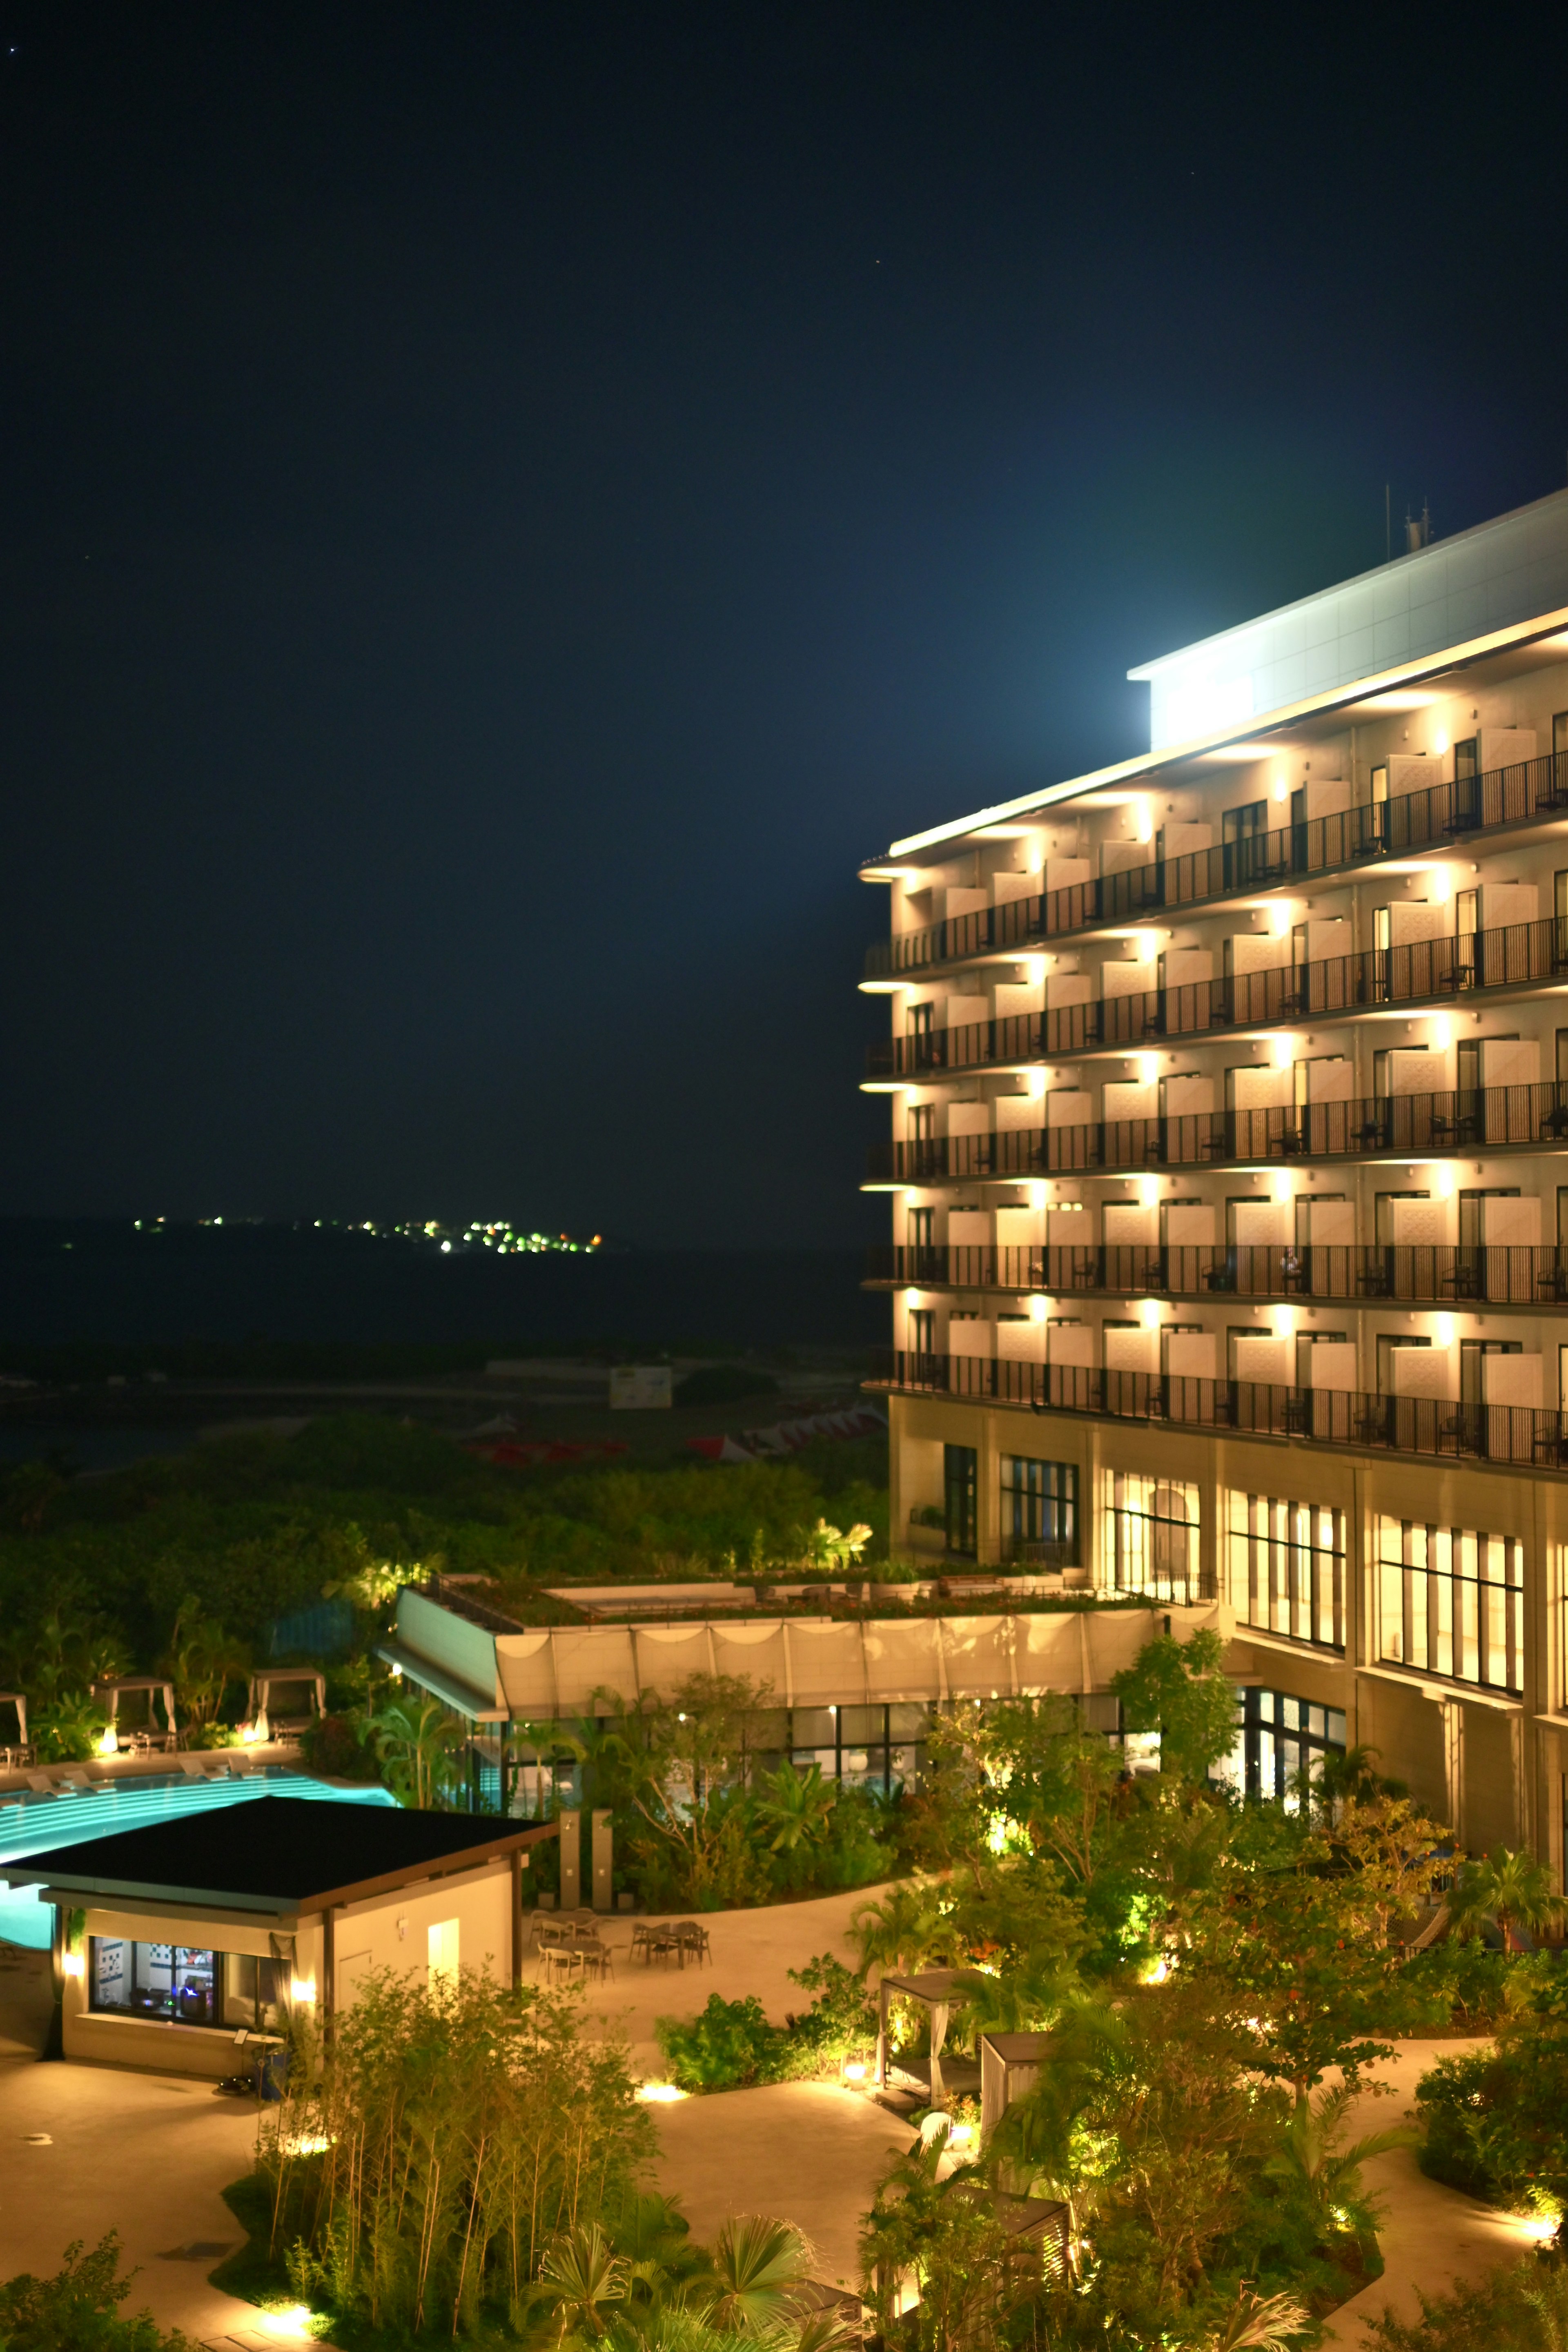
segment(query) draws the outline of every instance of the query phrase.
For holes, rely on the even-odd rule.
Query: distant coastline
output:
[[[874,1344],[884,1336],[886,1301],[861,1290],[862,1254],[854,1248],[654,1251],[609,1244],[591,1252],[505,1253],[473,1247],[444,1255],[422,1240],[331,1226],[277,1223],[171,1224],[153,1238],[132,1220],[0,1218],[0,1373],[34,1350],[83,1344],[155,1349],[158,1345],[270,1341],[362,1346],[491,1347],[498,1355],[575,1347],[672,1352]]]

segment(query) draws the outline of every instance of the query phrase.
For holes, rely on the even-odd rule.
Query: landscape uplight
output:
[[[686,2098],[689,2095],[673,2084],[644,2084],[636,2095],[643,2102],[654,2104],[668,2104],[679,2102]]]

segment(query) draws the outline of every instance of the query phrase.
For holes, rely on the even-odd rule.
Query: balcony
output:
[[[1568,1080],[1509,1087],[1387,1097],[1046,1128],[878,1144],[868,1154],[868,1181],[920,1185],[987,1179],[1005,1181],[1087,1172],[1138,1172],[1152,1168],[1254,1165],[1270,1162],[1371,1160],[1561,1145],[1568,1139]]]
[[[868,1252],[867,1286],[1129,1297],[1332,1301],[1361,1305],[1558,1307],[1568,1304],[1568,1247],[1489,1244],[1317,1244],[1301,1246],[1130,1245],[1090,1244],[1029,1246],[884,1246]]]
[[[1295,1440],[1358,1450],[1568,1473],[1568,1414],[1521,1406],[1474,1404],[1435,1399],[1186,1378],[1094,1368],[893,1350],[882,1352],[868,1386],[891,1393],[938,1397],[1268,1439]]]
[[[1553,753],[1517,765],[1169,859],[1163,859],[1058,890],[1015,900],[873,944],[867,951],[865,978],[884,979],[918,974],[986,955],[1037,951],[1043,944],[1111,923],[1145,919],[1159,909],[1197,908],[1303,877],[1316,878],[1401,855],[1539,821],[1568,808],[1568,753]]]
[[[1348,1013],[1396,1003],[1449,1003],[1463,996],[1568,979],[1568,918],[1552,918],[1486,931],[1428,939],[1307,963],[1279,965],[1240,974],[876,1041],[868,1048],[868,1077],[913,1079],[1151,1044]]]

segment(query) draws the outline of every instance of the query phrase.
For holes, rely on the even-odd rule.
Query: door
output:
[[[1479,974],[1479,893],[1473,889],[1456,893],[1456,984],[1462,988],[1472,988],[1477,984]]]
[[[1485,1132],[1485,1108],[1481,1087],[1481,1057],[1479,1041],[1459,1041],[1457,1050],[1458,1098],[1456,1105],[1456,1140],[1462,1145],[1480,1141]]]
[[[1264,800],[1224,812],[1222,825],[1222,856],[1225,889],[1247,887],[1266,868],[1268,802]]]
[[[1392,979],[1392,946],[1390,908],[1385,905],[1373,908],[1373,932],[1374,963],[1373,996],[1379,1001],[1386,1001],[1391,993]]]
[[[1470,738],[1456,742],[1454,747],[1455,772],[1453,821],[1457,829],[1473,826],[1479,823],[1481,814],[1481,795],[1478,739]]]
[[[923,1069],[934,1066],[936,1043],[933,1027],[934,1006],[930,1001],[907,1006],[907,1067]]]
[[[1552,728],[1553,765],[1551,791],[1553,798],[1560,801],[1568,798],[1568,711],[1553,714]]]
[[[973,1559],[976,1556],[977,1536],[978,1454],[975,1448],[950,1444],[944,1445],[944,1515],[947,1552],[960,1558]]]
[[[1309,832],[1307,814],[1307,795],[1305,787],[1293,789],[1290,795],[1290,859],[1292,869],[1299,872],[1306,870],[1309,863]]]
[[[927,1364],[934,1352],[934,1310],[930,1308],[910,1308],[907,1315],[907,1333],[909,1351]],[[917,1366],[915,1377],[931,1377]]]
[[[1519,1197],[1520,1187],[1492,1187],[1461,1190],[1458,1195],[1458,1246],[1455,1279],[1456,1297],[1484,1297],[1488,1295],[1486,1250],[1484,1245],[1482,1204],[1488,1197]],[[1507,1276],[1505,1271],[1501,1297],[1508,1296]]]
[[[937,1264],[933,1240],[934,1210],[929,1206],[910,1208],[907,1214],[907,1271],[909,1279],[918,1282],[941,1282],[944,1269]]]

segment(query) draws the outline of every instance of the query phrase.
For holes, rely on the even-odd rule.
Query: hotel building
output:
[[[890,1199],[893,1233],[868,1272],[890,1295],[893,1342],[875,1384],[889,1396],[895,1548],[918,1558],[1049,1571],[1108,1597],[1219,1611],[1241,1699],[1246,1777],[1267,1793],[1303,1752],[1364,1742],[1476,1851],[1526,1843],[1562,1869],[1568,1720],[1562,1635],[1568,1519],[1568,492],[1563,492],[1131,671],[1151,691],[1150,751],[900,840],[862,870],[890,893],[889,936],[869,952],[863,986],[889,999],[889,1035],[871,1048],[866,1087],[888,1094],[891,1126],[867,1174]]]

